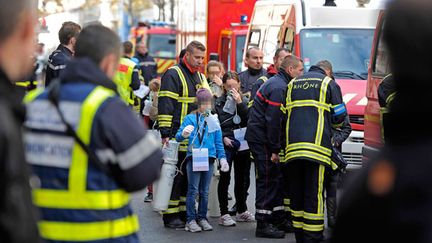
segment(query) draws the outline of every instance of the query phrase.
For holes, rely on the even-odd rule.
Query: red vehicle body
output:
[[[365,111],[365,133],[364,131],[365,144],[363,148],[363,161],[366,161],[375,155],[383,145],[381,133],[380,108],[378,101],[378,88],[384,77],[390,72],[388,62],[388,58],[382,39],[382,31],[384,24],[384,11],[380,12],[374,39],[371,55],[371,64],[368,71],[368,80],[366,94],[368,101]]]
[[[235,24],[240,22],[241,16],[246,16],[250,18],[256,0],[217,0],[197,1],[184,0],[179,2],[179,18],[177,26],[177,52],[186,47],[191,40],[197,40],[205,44],[207,48],[207,60],[209,60],[211,52],[219,54],[220,59],[228,70],[240,71],[243,64],[243,50],[248,27],[246,23],[242,24]]]

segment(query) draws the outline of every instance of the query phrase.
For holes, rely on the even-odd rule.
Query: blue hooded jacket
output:
[[[176,139],[179,143],[186,139],[182,136],[182,132],[186,126],[191,125],[195,127],[194,131],[191,134],[189,138],[189,144],[187,154],[187,156],[192,156],[192,151],[191,153],[192,148],[208,148],[208,153],[210,158],[217,158],[219,159],[226,158],[222,138],[222,132],[220,129],[214,132],[210,133],[208,132],[208,128],[209,127],[205,126],[204,131],[204,135],[201,143],[198,135],[198,128],[200,124],[201,125],[200,129],[202,130],[202,125],[204,122],[204,116],[197,113],[193,113],[186,116],[178,131],[176,135]],[[199,116],[199,125],[197,121],[197,120],[197,116]],[[193,146],[190,145],[193,141]]]

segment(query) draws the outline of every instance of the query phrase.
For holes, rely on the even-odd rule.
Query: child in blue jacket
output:
[[[185,160],[188,182],[188,190],[186,200],[186,208],[187,222],[184,230],[192,232],[209,231],[213,229],[207,220],[208,198],[209,187],[213,173],[213,164],[216,158],[219,159],[222,171],[229,171],[229,166],[226,159],[222,138],[222,132],[219,126],[216,131],[210,131],[208,122],[211,122],[209,117],[212,107],[212,101],[213,97],[210,91],[206,89],[199,89],[196,94],[198,109],[185,117],[183,122],[176,135],[176,140],[179,142],[189,138],[189,143],[186,161]],[[208,156],[204,158],[197,156],[193,159],[193,150],[202,152],[208,150]],[[193,163],[199,164],[203,164],[208,165],[208,169],[204,167],[204,171],[194,171]],[[199,191],[199,205],[197,214],[195,206],[195,197]]]

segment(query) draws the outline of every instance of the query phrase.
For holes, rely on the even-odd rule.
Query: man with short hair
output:
[[[46,89],[33,91],[25,99],[29,111],[26,120],[25,142],[26,146],[26,155],[41,183],[39,187],[33,189],[33,201],[40,209],[42,219],[38,224],[42,238],[47,241],[61,242],[140,242],[136,233],[139,229],[138,217],[134,215],[129,203],[129,193],[141,190],[159,176],[162,162],[162,154],[159,141],[147,131],[143,123],[120,98],[116,92],[116,86],[112,80],[116,72],[121,54],[121,42],[116,33],[101,25],[91,25],[83,29],[77,40],[75,58],[71,60],[61,75],[59,80]]]
[[[264,55],[262,50],[257,47],[251,47],[246,51],[245,56],[245,64],[248,69],[240,73],[239,74],[239,78],[241,82],[241,92],[250,98],[251,96],[252,88],[257,79],[262,76],[266,75],[266,71],[263,68],[263,59]]]
[[[38,242],[39,238],[36,220],[37,211],[32,204],[30,185],[35,186],[34,181],[30,181],[29,170],[24,153],[21,128],[25,115],[25,109],[22,104],[22,95],[13,83],[22,80],[32,72],[33,61],[30,57],[34,51],[35,29],[37,22],[37,13],[34,1],[26,0],[0,0],[0,46],[0,169],[0,241],[15,243]]]
[[[199,88],[205,88],[210,89],[205,76],[198,71],[204,63],[206,47],[201,43],[197,41],[193,41],[187,45],[184,57],[180,61],[180,62],[167,70],[162,77],[158,100],[158,113],[159,128],[161,135],[163,144],[167,144],[169,140],[174,139],[176,133],[187,114],[197,109],[195,102],[196,92]],[[185,205],[186,201],[187,185],[187,181],[185,165],[182,163],[186,156],[188,141],[186,140],[180,143],[177,167],[183,171],[183,173],[178,173],[174,179],[168,210],[163,212],[163,219],[165,227],[170,228],[184,228],[186,219],[186,209]]]
[[[267,73],[259,78],[258,79],[253,85],[251,92],[250,106],[251,106],[255,97],[256,93],[263,83],[264,83],[270,78],[277,74],[279,70],[280,66],[282,62],[286,56],[291,55],[291,52],[286,48],[281,47],[277,49],[273,58],[274,63],[270,65],[267,69]]]
[[[310,68],[308,72],[292,80],[287,86],[285,109],[286,113],[285,142],[285,161],[288,165],[290,193],[290,207],[294,231],[297,242],[304,242],[317,243],[323,241],[324,221],[324,209],[323,190],[324,174],[326,169],[336,169],[337,165],[332,159],[333,146],[332,141],[333,129],[342,126],[347,113],[340,88],[333,78],[331,64],[327,61],[321,61]]]
[[[144,79],[145,84],[149,86],[149,82],[158,77],[157,70],[157,64],[152,56],[149,55],[148,49],[146,45],[143,41],[140,41],[136,46],[136,53],[135,58],[139,59],[138,60],[139,67],[141,70],[142,75]]]
[[[281,222],[284,215],[283,196],[280,189],[280,184],[282,175],[281,166],[279,163],[279,153],[282,148],[281,143],[281,136],[283,117],[283,108],[285,101],[285,93],[289,82],[294,78],[302,74],[304,69],[301,59],[295,56],[291,55],[285,57],[277,74],[262,85],[258,91],[253,104],[249,111],[249,119],[245,138],[248,142],[256,167],[256,217],[257,222],[256,237],[273,238],[285,238],[285,232],[280,230],[275,227],[276,222],[275,217],[281,217]]]
[[[141,84],[140,77],[140,71],[137,64],[131,60],[133,53],[133,44],[128,41],[123,42],[123,50],[124,56],[120,59],[120,63],[116,74],[114,77],[114,81],[117,85],[117,89],[121,98],[124,102],[130,106],[135,106],[139,104],[133,91],[139,89]]]
[[[58,33],[60,44],[57,48],[49,57],[46,73],[45,86],[49,86],[52,80],[58,78],[63,70],[64,70],[68,62],[74,54],[76,41],[81,29],[80,25],[70,21],[64,22]]]

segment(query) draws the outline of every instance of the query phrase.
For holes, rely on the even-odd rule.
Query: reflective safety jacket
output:
[[[39,230],[42,238],[47,241],[62,242],[139,242],[136,233],[139,229],[138,218],[133,213],[129,203],[129,192],[140,190],[153,181],[159,176],[162,155],[159,141],[147,132],[143,124],[120,99],[116,94],[114,84],[89,60],[75,59],[69,63],[64,73],[58,96],[60,109],[65,119],[72,127],[80,138],[98,157],[108,171],[109,175],[100,168],[65,130],[65,126],[61,119],[57,110],[48,98],[49,89],[32,91],[25,98],[28,111],[25,123],[25,134],[24,138],[27,158],[40,182],[39,187],[33,188],[33,202],[40,210],[41,219],[39,223]]]
[[[282,148],[281,145],[281,131],[283,130],[282,126],[284,117],[282,108],[284,107],[287,84],[291,81],[291,77],[282,69],[278,74],[271,78],[265,83],[261,87],[258,91],[253,104],[249,111],[249,117],[245,139],[250,143],[254,143],[265,144],[268,149],[271,153],[279,153]]]
[[[251,107],[253,103],[254,97],[255,99],[256,94],[259,89],[267,80],[276,75],[278,71],[274,68],[274,64],[271,64],[267,69],[267,73],[256,80],[252,87],[250,101],[248,105],[248,107]]]
[[[289,162],[293,160],[302,159],[313,161],[336,169],[337,165],[331,161],[332,149],[332,127],[340,127],[345,120],[346,112],[346,108],[343,102],[340,87],[334,80],[326,76],[324,70],[316,66],[312,66],[308,73],[292,80],[288,86],[287,92],[285,109],[287,114],[286,135],[285,161]]]
[[[158,96],[158,115],[159,127],[162,138],[169,138],[174,139],[177,132],[186,115],[197,109],[196,100],[196,91],[200,88],[206,88],[210,91],[210,88],[205,76],[201,72],[191,73],[181,59],[180,64],[175,65],[166,71],[161,80],[161,87]],[[184,140],[180,145],[179,151],[187,151],[188,140]]]
[[[120,60],[119,66],[116,74],[113,81],[117,84],[117,90],[119,94],[123,101],[132,106],[135,104],[135,96],[133,90],[138,89],[140,85],[139,74],[139,70],[136,63],[130,59],[126,57],[122,57]]]
[[[381,134],[382,136],[383,141],[385,142],[388,135],[385,134],[385,129],[386,125],[389,121],[389,117],[388,114],[390,110],[391,104],[396,94],[396,89],[394,81],[392,74],[390,74],[385,77],[381,83],[378,88],[378,99],[380,107]]]

